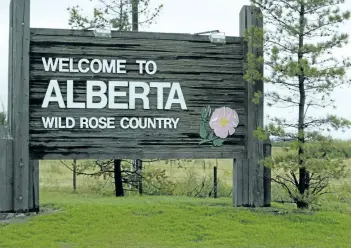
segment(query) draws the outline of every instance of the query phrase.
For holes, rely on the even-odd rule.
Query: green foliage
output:
[[[303,128],[315,128],[323,130],[350,128],[351,124],[348,120],[327,114],[324,118],[316,118],[308,114],[316,108],[324,108],[332,105],[335,101],[330,98],[330,94],[336,87],[350,83],[345,72],[351,65],[351,60],[347,57],[338,58],[332,55],[333,49],[344,47],[348,41],[348,34],[339,32],[338,27],[350,19],[350,11],[342,11],[341,5],[344,1],[336,0],[277,1],[271,0],[252,0],[251,2],[262,10],[265,22],[265,30],[257,28],[247,31],[246,39],[256,48],[260,47],[264,50],[265,56],[264,65],[268,72],[264,77],[260,70],[262,62],[260,57],[255,57],[254,54],[249,54],[245,79],[249,82],[261,80],[276,86],[274,90],[265,94],[269,106],[294,107],[294,106],[302,108]],[[277,123],[277,119],[270,118],[271,123],[283,128],[298,128],[299,123],[283,122]],[[300,99],[304,100],[302,106]]]
[[[202,198],[213,197],[214,192],[213,191],[213,173],[209,172],[205,176],[199,177],[199,173],[193,169],[188,169],[185,177],[176,180],[174,190],[172,195],[179,196],[199,197]],[[221,180],[218,180],[217,185],[217,195],[220,197],[226,197],[230,196],[232,191],[231,187]]]
[[[129,0],[116,0],[118,1],[110,0],[86,0],[89,1],[99,3],[99,7],[93,9],[93,13],[92,17],[84,16],[81,14],[82,10],[79,5],[68,8],[69,14],[70,14],[69,23],[70,26],[75,29],[87,29],[96,27],[99,28],[106,28],[110,27],[118,30],[119,31],[130,31],[132,28],[131,22],[132,6],[132,2]],[[150,0],[138,0],[138,12],[139,16],[143,18],[138,24],[141,26],[146,26],[151,25],[155,21],[163,7],[162,4],[151,10],[150,9]]]
[[[272,168],[276,174],[273,178],[273,181],[283,187],[294,202],[303,201],[310,204],[313,202],[317,201],[320,196],[328,192],[331,181],[345,178],[349,172],[346,166],[345,155],[338,147],[339,142],[336,142],[329,138],[314,135],[315,138],[301,145],[298,141],[289,142],[288,145],[283,147],[283,152],[276,156],[267,158],[263,161],[264,165]],[[299,179],[298,181],[300,166],[299,160],[303,158],[305,167],[310,174],[308,185],[304,194],[299,193]],[[301,146],[304,151],[303,157],[298,154],[298,150]]]
[[[260,9],[264,18],[264,29],[254,28],[246,32],[246,39],[253,48],[264,50],[264,66],[266,70],[266,75],[262,75],[262,56],[258,57],[253,53],[248,55],[245,78],[248,83],[254,83],[259,80],[273,85],[272,90],[265,93],[266,102],[270,106],[298,109],[298,114],[291,120],[269,116],[269,123],[264,132],[274,136],[283,137],[288,137],[294,141],[290,143],[287,153],[270,161],[272,168],[287,172],[286,177],[278,176],[273,179],[290,193],[289,194],[294,201],[310,201],[316,195],[325,191],[328,183],[331,179],[341,177],[343,173],[343,154],[339,152],[330,139],[322,137],[318,132],[334,130],[344,130],[351,127],[351,121],[328,113],[320,117],[313,116],[313,110],[333,106],[334,101],[331,97],[332,90],[350,82],[346,72],[351,66],[351,58],[332,56],[333,49],[344,47],[348,42],[348,34],[339,32],[339,26],[347,22],[350,18],[350,12],[344,9],[342,5],[345,1],[337,0],[298,0],[286,1],[264,0],[251,0],[252,4]],[[262,93],[256,92],[253,101],[257,104]],[[256,136],[262,139],[263,130],[256,130]],[[314,192],[311,188],[314,184],[318,187]],[[261,13],[254,13],[257,17]]]
[[[175,184],[166,173],[165,169],[156,168],[152,168],[143,172],[143,191],[150,195],[172,195],[175,187]]]
[[[176,160],[174,161],[155,161],[148,163],[148,161],[143,161],[144,168],[142,172],[143,192],[144,195],[151,195],[205,197],[213,197],[213,166],[216,165],[223,168],[218,170],[217,193],[218,197],[229,197],[232,193],[231,181],[232,177],[232,160],[225,161],[185,160]],[[79,160],[77,163],[77,192],[82,193],[93,192],[102,195],[114,195],[113,165],[112,160],[95,161],[93,160]],[[59,191],[72,189],[72,161],[43,161],[41,164],[41,186],[46,190],[52,190]],[[130,172],[130,161],[122,161],[122,174],[124,187],[126,196],[133,196],[138,195],[135,182],[136,174]]]
[[[323,148],[328,154],[331,158],[337,158],[342,157],[345,159],[350,159],[351,157],[351,141],[333,140],[332,142],[333,146],[328,146]],[[318,142],[314,141],[315,142],[309,142],[304,145],[305,150],[310,154],[316,153],[316,152],[320,150],[320,145]],[[292,145],[292,142],[274,142],[272,145],[276,147],[287,148],[289,149]]]

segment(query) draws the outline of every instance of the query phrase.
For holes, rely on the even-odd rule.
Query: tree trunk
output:
[[[142,171],[143,169],[142,160],[138,159],[136,161],[136,166],[138,174],[137,176],[138,180],[138,189],[139,195],[142,195],[143,193],[143,184]]]
[[[121,165],[121,160],[119,159],[114,159],[114,171],[115,189],[116,197],[122,197],[124,196],[124,192],[122,180]]]
[[[301,65],[299,76],[298,74],[300,99],[299,104],[298,132],[298,142],[299,172],[299,194],[304,195],[307,188],[308,190],[309,180],[309,176],[308,172],[305,167],[304,154],[305,134],[305,129],[304,131],[305,125],[304,120],[306,95],[304,82],[305,80],[304,69]],[[305,7],[302,2],[300,13],[300,21],[299,46],[298,59],[299,63],[302,63],[303,57],[304,36],[305,16],[304,17]],[[297,201],[297,208],[308,208],[308,203],[303,201]]]
[[[73,163],[73,191],[76,192],[77,186],[76,188],[77,182],[76,184],[77,179],[76,181],[77,175],[77,167],[76,160],[74,160]]]
[[[297,204],[297,208],[301,209],[305,209],[309,207],[307,206],[309,206],[307,202],[303,201],[297,201],[296,204]]]
[[[132,30],[134,31],[138,31],[139,21],[138,19],[139,15],[139,7],[138,9],[139,0],[132,0]]]

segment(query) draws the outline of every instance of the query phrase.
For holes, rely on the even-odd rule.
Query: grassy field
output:
[[[184,184],[184,180],[191,180],[196,179],[201,181],[205,176],[212,184],[213,170],[213,166],[218,166],[218,179],[226,185],[230,187],[232,186],[232,182],[233,160],[195,160],[181,161],[176,160],[174,161],[159,161],[150,163],[144,162],[143,166],[145,170],[161,169],[165,170],[168,177],[176,183],[180,181]],[[72,172],[64,164],[71,166],[72,161],[41,161],[40,168],[40,183],[42,187],[48,190],[63,190],[72,189]],[[101,178],[93,178],[82,175],[77,178],[77,188],[81,191],[98,191],[103,186],[106,191],[111,191],[115,188],[112,180],[107,182]],[[85,163],[80,161],[79,161],[76,163]]]
[[[325,248],[332,247],[347,248],[351,247],[351,176],[344,181],[333,182],[331,189],[335,193],[323,196],[310,210],[298,211],[294,205],[273,203],[272,208],[253,209],[233,208],[231,197],[222,197],[218,199],[204,198],[153,196],[131,196],[123,198],[113,198],[113,183],[94,178],[83,176],[78,177],[78,193],[72,193],[72,172],[59,161],[45,161],[40,164],[41,208],[44,214],[24,219],[17,219],[11,224],[0,224],[0,247],[30,248],[51,247],[65,248],[82,247],[122,248],[135,247],[145,248],[168,247],[247,247],[308,248],[317,247]],[[147,169],[165,169],[172,180],[185,183],[199,178],[211,176],[214,164],[218,165],[219,178],[223,183],[221,187],[231,187],[232,167],[232,160],[198,160],[183,162],[175,161],[171,164],[163,161],[145,165]],[[277,187],[273,185],[273,195],[277,198]],[[51,211],[45,214],[45,209]],[[53,209],[59,210],[53,213]]]
[[[316,212],[296,212],[292,206],[275,205],[275,207],[259,210],[236,209],[231,206],[231,200],[227,198],[215,199],[199,199],[179,197],[130,197],[123,199],[93,195],[65,193],[42,192],[41,200],[44,207],[57,208],[63,210],[54,214],[33,217],[23,223],[14,223],[0,228],[0,247],[37,248],[62,247],[138,247],[142,248],[165,247],[271,247],[293,247],[304,248],[319,247],[323,248],[334,247],[350,247],[351,241],[351,214],[345,212],[324,210]]]

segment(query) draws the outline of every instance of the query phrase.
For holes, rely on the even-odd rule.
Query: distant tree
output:
[[[281,117],[269,118],[269,124],[265,130],[257,130],[257,135],[264,139],[267,134],[278,137],[289,137],[293,140],[287,154],[266,160],[266,165],[278,170],[285,172],[276,176],[273,180],[283,187],[299,208],[307,208],[312,201],[319,195],[325,193],[330,180],[343,176],[345,167],[342,158],[331,157],[326,148],[332,146],[331,139],[320,134],[322,131],[343,130],[350,127],[350,121],[327,113],[319,118],[314,115],[313,110],[320,108],[324,109],[334,104],[331,94],[334,89],[350,82],[345,72],[350,66],[350,58],[332,55],[333,49],[343,47],[348,41],[348,34],[339,32],[339,26],[350,19],[350,13],[342,5],[345,0],[251,0],[253,6],[260,8],[264,18],[264,31],[257,28],[247,31],[247,37],[252,45],[262,49],[262,38],[264,42],[264,58],[257,58],[252,53],[248,55],[247,71],[245,77],[248,82],[253,83],[257,80],[261,80],[274,86],[274,90],[266,93],[265,98],[270,106],[299,109],[294,120],[287,120]],[[306,151],[306,146],[313,142],[319,146],[320,153]],[[262,92],[256,92],[254,102],[261,101]],[[264,64],[266,76],[261,75],[258,68]]]
[[[74,29],[106,28],[113,28],[119,31],[130,31],[132,28],[132,15],[143,18],[134,25],[147,26],[153,23],[159,15],[163,5],[159,5],[151,11],[150,8],[150,4],[151,0],[94,0],[101,7],[93,8],[93,14],[91,18],[81,15],[82,10],[79,5],[68,8],[70,16],[69,21],[69,25]],[[95,161],[93,164],[89,163],[89,165],[100,169],[100,173],[95,173],[94,176],[111,176],[112,173],[116,183],[116,196],[124,196],[123,186],[120,182],[127,183],[134,187],[138,187],[137,184],[142,178],[138,171],[138,167],[136,171],[131,171],[121,168],[121,161],[107,160],[109,161]],[[132,8],[136,6],[138,8]]]
[[[0,112],[0,125],[6,125],[6,114],[4,112]]]
[[[147,26],[152,24],[156,19],[159,15],[164,5],[159,5],[151,11],[150,8],[150,4],[151,0],[95,0],[94,2],[98,3],[101,6],[93,9],[93,17],[91,18],[81,15],[81,9],[79,5],[72,7],[68,8],[69,14],[70,12],[69,24],[72,28],[77,29],[86,29],[96,27],[102,28],[111,27],[116,29],[120,31],[130,31],[132,28],[132,1],[136,1],[138,5],[138,15],[143,19],[138,22],[138,25],[143,26]]]

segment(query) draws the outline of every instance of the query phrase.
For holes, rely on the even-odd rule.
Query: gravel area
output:
[[[42,208],[39,213],[34,213],[36,212],[30,213],[0,213],[0,225],[4,225],[12,223],[22,222],[27,220],[27,219],[32,217],[47,214],[51,214],[59,211],[61,211],[56,209]]]

